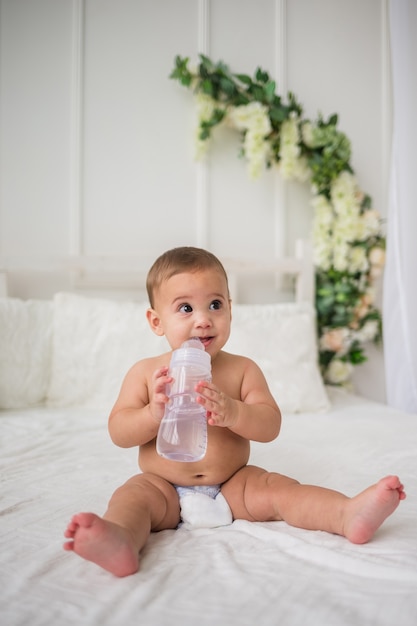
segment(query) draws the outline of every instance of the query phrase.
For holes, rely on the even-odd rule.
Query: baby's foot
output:
[[[73,551],[84,559],[91,561],[117,576],[122,577],[135,573],[139,567],[139,559],[138,552],[127,530],[92,513],[80,513],[73,516],[64,534],[70,541],[65,542],[63,546],[65,550]]]
[[[369,541],[377,530],[388,516],[392,514],[399,504],[406,496],[403,486],[397,476],[387,476],[374,485],[370,487],[350,500],[346,512],[346,520],[344,526],[344,535],[353,543],[361,544]]]

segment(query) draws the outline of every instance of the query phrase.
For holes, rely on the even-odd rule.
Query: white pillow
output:
[[[41,403],[45,398],[48,386],[50,371],[50,362],[52,327],[52,303],[48,301],[34,300],[23,300],[15,298],[0,298],[0,408],[7,409],[23,408]]]
[[[267,380],[271,391],[282,411],[288,412],[315,411],[326,410],[330,405],[318,366],[318,354],[315,324],[315,311],[312,305],[305,303],[284,303],[265,305],[232,305],[232,326],[231,335],[224,350],[246,356],[254,360],[261,368]]]
[[[75,405],[102,408],[109,411],[117,399],[122,381],[129,368],[137,361],[143,358],[162,353],[170,348],[164,338],[159,338],[152,332],[146,319],[147,303],[120,302],[99,298],[92,298],[69,293],[57,293],[54,298],[54,313],[51,379],[46,404],[53,406],[68,406]]]
[[[166,339],[157,337],[151,330],[146,319],[147,303],[121,302],[86,297],[69,293],[59,293],[54,298],[54,327],[52,347],[52,371],[47,401],[49,405],[60,406],[79,405],[89,407],[100,407],[109,410],[116,400],[124,375],[137,360],[164,352],[169,349]],[[281,409],[288,412],[325,410],[329,404],[317,363],[317,348],[315,330],[315,311],[311,305],[290,303],[266,305],[234,305],[232,309],[232,333],[224,349],[253,358],[260,366]]]

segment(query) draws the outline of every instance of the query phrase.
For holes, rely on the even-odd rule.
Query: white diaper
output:
[[[189,529],[194,528],[211,528],[231,524],[233,520],[232,512],[226,500],[220,490],[220,485],[202,485],[186,487],[175,485],[179,498],[180,502],[182,526]]]

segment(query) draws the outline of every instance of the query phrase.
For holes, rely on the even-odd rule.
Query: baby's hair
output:
[[[157,258],[150,269],[147,276],[146,285],[150,306],[154,307],[154,298],[155,292],[161,285],[165,281],[175,275],[186,272],[194,272],[207,269],[217,269],[224,276],[227,285],[228,281],[226,271],[218,258],[213,254],[203,249],[189,246],[179,247],[167,251]]]

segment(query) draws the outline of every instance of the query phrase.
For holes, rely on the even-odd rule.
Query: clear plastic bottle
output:
[[[183,462],[190,462],[197,461],[203,458],[206,452],[207,444],[207,421],[205,408],[195,401],[198,395],[195,390],[196,383],[203,380],[211,381],[211,362],[210,355],[205,351],[204,346],[198,338],[194,338],[183,343],[179,349],[173,351],[169,371],[169,375],[174,379],[168,391],[169,401],[166,407],[164,416],[160,424],[156,444],[157,453],[168,459]]]

